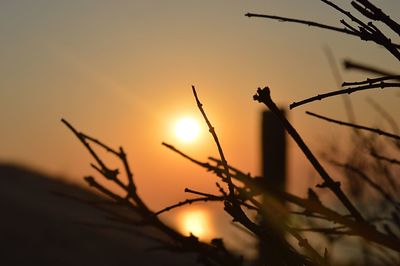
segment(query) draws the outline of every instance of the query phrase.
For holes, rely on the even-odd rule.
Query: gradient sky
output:
[[[211,1],[180,0],[112,1],[9,1],[0,2],[0,122],[1,126],[0,161],[17,162],[77,181],[83,176],[93,172],[89,165],[90,159],[81,145],[61,123],[60,119],[65,118],[79,129],[115,147],[124,146],[134,170],[141,195],[156,209],[184,198],[183,189],[188,186],[194,189],[212,191],[215,178],[161,146],[163,140],[202,160],[211,155],[217,156],[217,151],[204,126],[201,137],[196,143],[183,144],[174,137],[172,130],[175,121],[181,116],[190,115],[201,119],[191,92],[191,84],[195,85],[206,110],[220,137],[228,162],[247,172],[259,174],[259,125],[262,106],[251,99],[257,87],[269,85],[276,102],[285,106],[294,101],[337,88],[323,48],[328,45],[339,62],[346,58],[394,70],[398,69],[398,62],[384,50],[371,43],[362,42],[353,37],[297,25],[244,17],[249,12],[288,16],[319,21],[329,24],[339,25],[340,16],[317,0]],[[306,116],[303,111],[308,110],[336,118],[345,118],[342,100],[337,97],[289,111],[290,119],[315,151],[323,150],[327,143],[343,144],[335,127]],[[361,123],[380,125],[379,117],[366,102],[366,97],[372,97],[392,113],[398,107],[399,95],[395,90],[381,92],[361,92],[352,96],[357,117]],[[312,170],[291,144],[290,172],[291,178],[303,179]],[[400,1],[378,1],[391,16],[399,19]],[[342,71],[343,78],[348,81],[366,78],[364,73]]]

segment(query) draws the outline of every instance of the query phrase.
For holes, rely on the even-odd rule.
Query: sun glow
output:
[[[176,124],[175,129],[175,133],[177,137],[181,140],[185,142],[191,142],[195,140],[198,136],[200,131],[200,127],[198,123],[195,119],[188,117],[184,117],[179,120]]]
[[[205,212],[200,210],[195,210],[197,211],[189,211],[184,213],[180,220],[181,226],[181,230],[182,230],[184,234],[188,235],[192,234],[197,237],[202,238],[206,237],[210,234],[209,229],[210,228],[209,223],[209,219],[206,213]]]

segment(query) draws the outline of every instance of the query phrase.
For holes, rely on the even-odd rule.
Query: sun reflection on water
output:
[[[211,237],[212,232],[210,222],[210,217],[206,211],[197,209],[198,210],[188,210],[181,214],[179,221],[180,225],[180,229],[182,233],[189,236],[191,234],[202,239]]]

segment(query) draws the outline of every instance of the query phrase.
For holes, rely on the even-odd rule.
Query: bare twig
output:
[[[343,226],[337,226],[335,227],[318,227],[302,228],[298,228],[292,227],[293,230],[300,232],[311,232],[327,234],[333,234],[350,235],[354,235],[349,231],[344,231],[342,230],[347,228]]]
[[[400,210],[400,202],[396,201],[390,194],[383,189],[381,185],[378,184],[362,171],[358,168],[346,163],[341,163],[334,161],[330,162],[337,166],[353,172],[355,173],[371,187],[374,189],[379,193],[389,202],[397,209]]]
[[[400,35],[400,26],[397,22],[392,19],[380,9],[367,0],[356,0],[357,2],[352,1],[351,3],[355,9],[356,9],[365,16],[371,19],[376,21],[380,21],[384,23],[388,26],[395,32],[399,35]],[[357,4],[360,3],[361,5]]]
[[[373,151],[371,151],[370,154],[372,156],[375,158],[379,159],[377,160],[382,160],[392,164],[400,165],[400,160],[394,159],[396,158],[391,158],[384,156],[380,155]]]
[[[386,48],[387,52],[388,51],[400,61],[400,56],[399,47],[397,44],[393,44],[390,38],[386,37],[372,22],[365,23],[350,13],[334,3],[328,0],[319,0],[330,6],[339,12],[346,16],[354,22],[359,25],[359,30],[355,32],[359,36],[361,40],[366,40],[366,41],[370,40]]]
[[[385,76],[377,78],[368,78],[368,79],[363,81],[349,82],[343,82],[342,85],[343,86],[363,85],[365,85],[369,84],[370,85],[379,82],[389,80],[400,80],[400,75],[388,75],[386,76]]]
[[[345,28],[341,28],[324,24],[312,21],[303,20],[299,19],[284,17],[279,16],[262,14],[251,13],[247,13],[244,15],[250,18],[253,17],[265,18],[275,20],[277,20],[281,22],[291,22],[306,25],[311,27],[315,27],[330,30],[339,32],[351,35],[358,36],[358,34],[352,31]]]
[[[325,47],[325,53],[327,57],[328,61],[329,64],[332,71],[332,74],[335,80],[338,87],[340,87],[343,82],[339,69],[334,56],[330,48],[329,47]],[[350,122],[355,124],[356,120],[351,100],[349,95],[343,95],[342,99],[343,99],[345,109],[347,117],[349,121]]]
[[[222,164],[223,164],[226,178],[226,181],[228,185],[229,191],[229,195],[231,200],[234,200],[234,188],[229,171],[229,168],[226,160],[221,146],[217,135],[214,128],[208,118],[197,95],[197,94],[196,90],[194,86],[192,86],[192,90],[198,107],[204,119],[205,120],[210,132],[213,137],[218,149],[219,154],[221,158]]]
[[[225,197],[221,196],[215,196],[211,197],[205,196],[207,197],[202,197],[190,199],[187,199],[183,201],[177,203],[166,207],[156,212],[155,211],[155,215],[159,215],[163,213],[182,206],[190,205],[193,203],[200,202],[219,201],[223,201]]]
[[[310,115],[323,120],[337,124],[354,128],[368,131],[376,134],[394,139],[398,141],[400,141],[400,136],[399,136],[395,134],[389,133],[382,130],[359,125],[351,123],[344,122],[339,120],[332,119],[321,115],[316,114],[312,112],[306,111],[306,114]]]
[[[162,142],[162,145],[173,151],[177,153],[183,157],[196,164],[205,168],[209,171],[212,171],[216,168],[207,163],[201,162],[186,154],[174,147],[174,146],[164,142]]]
[[[360,91],[379,88],[379,89],[392,88],[400,88],[400,83],[389,83],[381,82],[377,84],[371,84],[353,87],[351,87],[340,90],[333,91],[315,96],[302,100],[298,102],[294,102],[289,106],[291,110],[293,108],[312,102],[319,100],[318,101],[322,100],[326,98],[335,96],[343,94],[350,94],[355,92]]]
[[[317,22],[299,19],[279,16],[273,15],[262,14],[250,13],[246,13],[245,16],[250,17],[266,18],[268,19],[277,20],[281,22],[289,22],[306,25],[312,27],[320,28],[322,29],[334,31],[358,37],[363,40],[368,41],[373,41],[381,45],[385,46],[395,57],[399,59],[400,55],[397,50],[400,46],[400,44],[395,44],[381,36],[382,34],[378,35],[376,31],[371,30],[371,27],[361,21],[357,19],[353,16],[350,17],[355,21],[362,24],[368,31],[364,32],[351,27],[349,24],[345,23],[346,28],[341,28]],[[343,9],[339,9],[345,14],[348,14]],[[341,22],[344,23],[343,19]]]
[[[389,71],[380,69],[374,66],[371,66],[360,63],[355,62],[348,60],[344,60],[343,64],[344,64],[345,69],[352,69],[370,73],[381,76],[395,76],[396,74]]]

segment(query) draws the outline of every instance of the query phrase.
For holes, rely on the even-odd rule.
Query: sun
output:
[[[185,142],[191,142],[195,140],[198,136],[200,131],[200,127],[198,122],[194,119],[190,117],[184,117],[177,121],[176,125],[175,126],[175,133],[177,137],[181,140]]]

